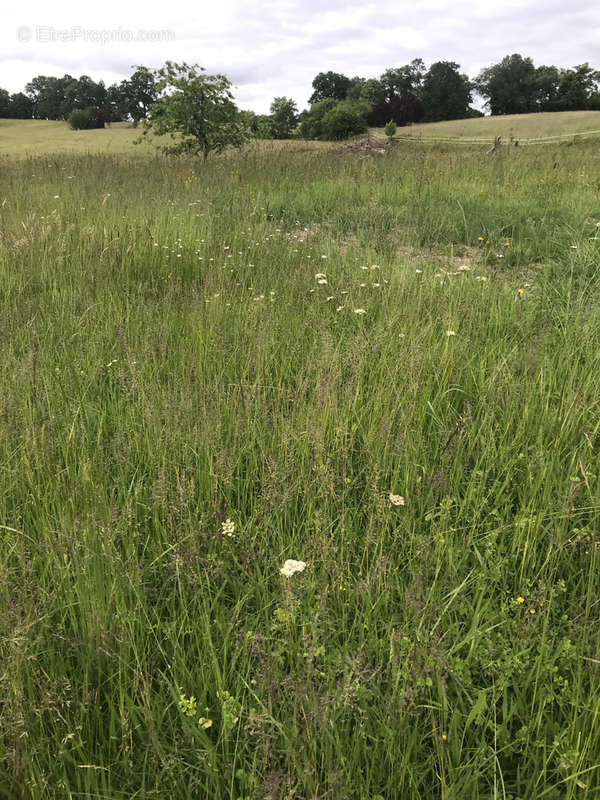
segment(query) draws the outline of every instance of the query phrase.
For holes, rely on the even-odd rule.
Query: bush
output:
[[[369,104],[361,102],[355,103],[344,101],[338,104],[324,115],[322,122],[322,133],[321,138],[328,140],[343,140],[348,138],[353,135],[361,134],[367,131],[367,119],[370,109]]]
[[[300,113],[300,135],[305,139],[319,139],[323,137],[323,119],[337,104],[336,100],[332,98],[327,98],[312,104],[310,110]]]
[[[93,107],[83,109],[74,109],[69,116],[67,121],[72,130],[96,129],[105,127],[105,115],[102,109]]]
[[[391,140],[397,131],[397,127],[396,123],[390,120],[384,127],[384,134]]]

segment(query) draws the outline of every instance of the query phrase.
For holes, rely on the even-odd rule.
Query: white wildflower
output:
[[[235,528],[235,523],[229,519],[225,520],[227,521],[222,522],[222,534],[227,536],[231,538],[234,534]]]
[[[446,336],[448,337],[455,336],[456,334],[456,332],[452,330],[447,330],[446,332]]]
[[[406,504],[405,499],[403,496],[390,493],[389,495],[389,499],[392,505],[397,506],[403,506]]]
[[[360,315],[364,315],[366,312],[366,310],[361,308],[357,308],[359,309],[354,309],[354,313]]]
[[[290,577],[296,573],[304,571],[306,564],[305,562],[291,559],[287,559],[279,572],[286,577]]]

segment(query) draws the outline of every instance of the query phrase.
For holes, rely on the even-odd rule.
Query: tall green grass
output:
[[[0,327],[2,338],[0,449],[0,796],[8,798],[223,798],[263,800],[562,798],[597,797],[600,792],[599,604],[600,442],[600,161],[595,145],[506,151],[488,159],[475,152],[401,146],[381,160],[361,159],[348,150],[253,151],[203,164],[147,158],[64,157],[0,165]],[[285,579],[278,571],[288,558],[306,561],[305,571]],[[233,537],[222,532],[226,519],[236,523]],[[406,505],[392,505],[390,493],[404,496]]]

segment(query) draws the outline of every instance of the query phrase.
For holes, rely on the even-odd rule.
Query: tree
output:
[[[320,139],[323,134],[323,120],[326,114],[330,111],[337,105],[337,101],[332,98],[327,98],[312,104],[310,110],[302,112],[300,116],[300,132],[302,137],[306,139]]]
[[[404,126],[414,123],[419,122],[423,119],[425,111],[422,101],[415,94],[409,93],[404,95],[381,100],[374,105],[368,117],[368,124],[375,127],[383,127],[390,121],[394,122],[399,126]]]
[[[535,79],[534,77],[536,100],[536,106],[539,111],[553,111],[557,109],[558,104],[560,77],[560,71],[557,67],[543,65],[535,69]]]
[[[276,97],[271,104],[270,109],[271,119],[272,137],[276,139],[286,139],[290,138],[297,123],[298,108],[292,99],[284,97]]]
[[[475,80],[474,85],[480,95],[486,99],[486,103],[493,115],[528,113],[536,110],[536,72],[531,58],[523,58],[519,53],[504,57],[501,62],[482,70]]]
[[[121,101],[129,116],[135,123],[147,118],[151,107],[157,98],[156,71],[152,71],[141,65],[136,67],[130,78],[121,82],[120,87]]]
[[[397,126],[395,122],[389,121],[384,127],[384,134],[388,137],[388,141],[391,143],[392,139],[397,131]]]
[[[0,118],[8,118],[10,114],[10,95],[8,91],[0,88]]]
[[[556,106],[559,110],[569,111],[574,110],[586,110],[589,106],[590,97],[597,91],[600,74],[592,69],[587,62],[568,70],[561,71],[558,87],[558,94]]]
[[[260,139],[273,139],[272,120],[270,116],[257,114],[250,110],[243,110],[239,112],[239,118],[241,123],[247,130],[251,138]]]
[[[63,118],[64,108],[64,93],[63,80],[52,76],[36,76],[25,86],[25,91],[32,101],[33,105],[33,115],[35,119],[43,119],[54,120]],[[72,80],[72,76],[65,76],[69,81]]]
[[[367,132],[367,118],[370,111],[370,105],[364,101],[353,102],[348,100],[338,103],[323,116],[321,138],[328,140],[343,140],[355,135]]]
[[[340,101],[345,99],[349,90],[352,85],[352,81],[346,76],[342,74],[330,71],[325,73],[321,72],[312,81],[313,92],[308,101],[311,105],[329,98]]]
[[[385,92],[382,84],[380,80],[373,78],[368,79],[356,78],[352,78],[352,85],[348,91],[347,99],[355,101],[361,100],[365,100],[372,106],[377,102],[385,97]]]
[[[440,61],[431,65],[424,78],[421,98],[425,108],[425,121],[436,121],[467,118],[471,95],[471,85],[467,75],[460,73],[458,64],[454,62]]]
[[[380,81],[387,99],[391,101],[392,98],[408,94],[420,96],[423,80],[425,73],[425,66],[422,59],[418,58],[412,61],[408,64],[398,68],[391,68],[386,70],[380,77]]]
[[[10,118],[17,119],[31,119],[33,116],[33,112],[34,108],[32,99],[20,91],[11,95],[10,100],[10,105],[9,110]]]
[[[202,154],[205,160],[211,151],[219,152],[229,146],[240,146],[248,137],[248,131],[242,123],[231,92],[231,82],[223,75],[206,75],[203,68],[197,65],[179,64],[168,60],[164,67],[153,72],[155,78],[158,97],[149,110],[149,118],[145,122],[144,134],[150,131],[159,136],[170,134],[176,143],[164,148],[164,152],[175,154]]]

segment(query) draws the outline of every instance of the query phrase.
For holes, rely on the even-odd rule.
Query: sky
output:
[[[0,0],[0,87],[19,92],[34,75],[86,75],[109,84],[130,76],[134,64],[157,68],[167,60],[202,65],[208,73],[223,73],[232,81],[238,106],[266,114],[274,96],[292,97],[300,109],[306,107],[313,77],[320,71],[334,70],[351,76],[378,77],[386,68],[400,66],[420,56],[427,65],[438,60],[456,61],[471,78],[482,68],[513,52],[532,57],[536,65],[547,64],[568,67],[587,61],[600,70],[600,3],[596,0],[464,0],[359,0],[180,0],[173,2],[150,0],[103,0],[89,5],[78,0],[20,0]]]

